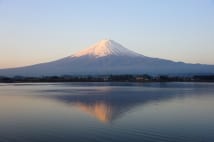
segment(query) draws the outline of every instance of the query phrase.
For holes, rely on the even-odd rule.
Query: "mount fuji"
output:
[[[124,47],[120,44],[112,40],[102,40],[97,43],[83,50],[72,55],[55,61],[23,67],[6,69],[0,69],[0,76],[49,76],[72,75],[99,75],[122,74],[138,74],[161,75],[173,75],[206,74],[214,74],[214,65],[193,64],[189,64],[181,62],[176,62],[168,60],[148,57],[130,50]]]

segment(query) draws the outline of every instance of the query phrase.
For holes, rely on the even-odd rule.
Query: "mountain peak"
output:
[[[90,47],[83,50],[71,56],[72,57],[90,56],[93,56],[97,58],[111,55],[122,56],[143,56],[124,47],[120,44],[114,41],[115,40],[104,39],[91,46]]]

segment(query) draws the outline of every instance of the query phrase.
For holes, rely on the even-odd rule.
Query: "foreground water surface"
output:
[[[0,84],[0,142],[69,142],[73,141],[84,142],[115,142],[148,142],[209,142],[214,141],[214,83],[31,83],[27,84]]]

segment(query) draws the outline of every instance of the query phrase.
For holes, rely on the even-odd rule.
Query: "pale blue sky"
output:
[[[126,47],[147,56],[170,59],[176,61],[181,61],[193,63],[199,63],[214,64],[214,0],[0,0],[0,68],[13,67],[20,66],[49,61],[70,55],[93,44],[98,41],[105,38],[112,39],[120,43]]]

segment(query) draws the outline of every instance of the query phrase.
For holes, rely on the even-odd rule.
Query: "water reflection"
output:
[[[141,84],[143,85],[122,83],[118,84],[102,84],[84,83],[78,84],[60,83],[58,84],[13,84],[0,87],[0,141],[33,142],[43,142],[47,141],[56,142],[64,142],[77,141],[81,142],[88,141],[104,141],[102,142],[115,141],[128,142],[133,141],[140,142],[145,141],[149,141],[153,142],[162,141],[185,142],[189,141],[200,142],[202,141],[207,142],[213,141],[214,123],[214,111],[213,107],[214,97],[214,84],[183,83]]]
[[[78,102],[74,104],[82,110],[93,115],[99,120],[100,120],[100,121],[105,123],[110,121],[113,120],[113,116],[112,111],[113,113],[112,107],[107,105],[104,103],[98,102],[94,104],[91,104],[91,105]]]
[[[83,111],[88,113],[94,116],[99,120],[104,123],[111,122],[121,117],[128,111],[137,106],[147,105],[153,103],[157,104],[161,101],[167,101],[167,100],[180,97],[181,98],[190,92],[195,91],[190,88],[186,89],[187,88],[176,88],[178,89],[167,87],[158,87],[158,92],[156,87],[147,88],[140,86],[136,87],[130,87],[132,88],[126,87],[88,87],[80,88],[76,87],[69,89],[60,90],[56,89],[52,90],[45,90],[46,97],[62,102],[71,106],[75,106]],[[194,90],[197,92],[200,90]],[[58,94],[55,93],[58,92]],[[194,94],[197,95],[197,93]]]

